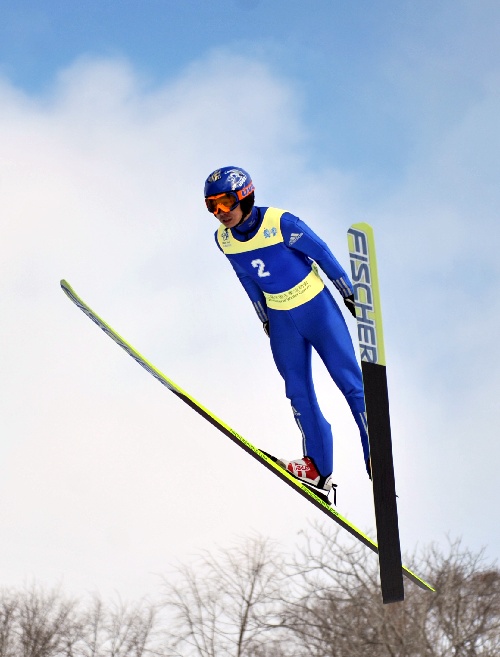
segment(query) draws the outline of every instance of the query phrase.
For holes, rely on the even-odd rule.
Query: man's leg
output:
[[[333,440],[330,426],[324,417],[319,407],[313,384],[311,368],[311,346],[298,329],[290,311],[269,311],[271,347],[276,365],[285,382],[286,394],[292,405],[294,416],[303,438],[303,455],[312,458],[320,474],[326,477],[331,474],[333,466]]]
[[[329,291],[325,289],[316,297],[306,304],[294,310],[294,317],[300,327],[301,333],[305,335],[319,354],[333,380],[344,395],[359,429],[365,463],[368,469],[369,447],[362,374],[355,353],[351,337],[343,316]]]

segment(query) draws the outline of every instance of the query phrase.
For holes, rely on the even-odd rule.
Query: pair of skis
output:
[[[401,563],[401,558],[394,479],[384,352],[373,236],[372,228],[366,224],[354,224],[348,232],[349,249],[357,312],[358,335],[360,344],[370,442],[372,474],[377,528],[378,545],[331,506],[326,496],[302,483],[281,467],[272,456],[254,446],[161,372],[93,311],[76,293],[66,281],[61,280],[61,287],[71,301],[139,364],[161,383],[224,434],[311,503],[373,551],[379,554],[382,596],[384,603],[400,601],[404,599],[403,574],[424,590],[434,591],[429,584]]]

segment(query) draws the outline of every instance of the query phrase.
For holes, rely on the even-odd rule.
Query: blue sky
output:
[[[262,61],[293,84],[310,133],[307,147],[312,166],[329,162],[369,173],[400,177],[417,146],[419,128],[439,130],[442,121],[464,110],[471,96],[482,90],[475,73],[477,66],[485,73],[496,66],[491,50],[495,43],[498,18],[495,3],[449,2],[444,3],[396,1],[347,3],[318,0],[306,8],[303,2],[248,2],[244,8],[236,1],[207,3],[199,0],[187,3],[164,0],[141,2],[127,0],[123,2],[46,3],[8,1],[1,3],[0,56],[4,73],[16,84],[31,92],[43,92],[52,86],[56,72],[81,55],[124,57],[131,60],[152,86],[180,75],[182,70],[217,46]],[[228,89],[251,89],[251,82],[242,71],[241,77],[230,79]],[[418,84],[421,73],[427,74],[425,94]]]
[[[14,502],[1,510],[0,579],[10,586],[35,578],[48,585],[62,583],[73,592],[98,590],[132,596],[157,593],[158,575],[175,559],[255,530],[289,544],[312,511],[158,385],[68,303],[57,283],[66,277],[80,295],[160,369],[248,439],[278,454],[295,459],[301,443],[262,329],[242,289],[213,244],[214,225],[201,200],[204,177],[223,164],[242,165],[252,173],[259,203],[287,208],[311,224],[347,268],[346,231],[352,222],[367,221],[375,227],[381,280],[402,541],[405,552],[458,535],[475,550],[485,546],[492,557],[500,555],[500,533],[495,524],[499,451],[495,421],[500,387],[497,335],[500,318],[498,250],[500,70],[500,10],[496,2],[297,2],[171,2],[1,3],[0,8],[0,212],[3,228],[0,286],[3,301],[1,391],[0,496]],[[367,531],[373,524],[369,482],[365,480],[355,428],[347,408],[318,361],[314,366],[320,404],[334,429],[339,510]]]

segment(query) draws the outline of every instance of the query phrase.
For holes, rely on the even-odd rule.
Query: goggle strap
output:
[[[247,186],[242,189],[237,191],[236,193],[237,197],[240,201],[242,200],[255,190],[255,188],[252,181],[250,181],[250,182]]]

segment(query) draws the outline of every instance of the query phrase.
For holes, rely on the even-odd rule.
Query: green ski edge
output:
[[[264,452],[255,447],[166,376],[135,349],[102,319],[82,300],[64,279],[60,283],[63,290],[75,305],[79,308],[98,326],[139,364],[156,379],[234,442],[270,470],[281,479],[359,540],[376,553],[378,553],[378,547],[376,543],[335,510],[330,504],[325,501],[311,489],[307,487],[278,465]],[[402,567],[404,575],[424,590],[434,591],[435,589],[405,566]]]

